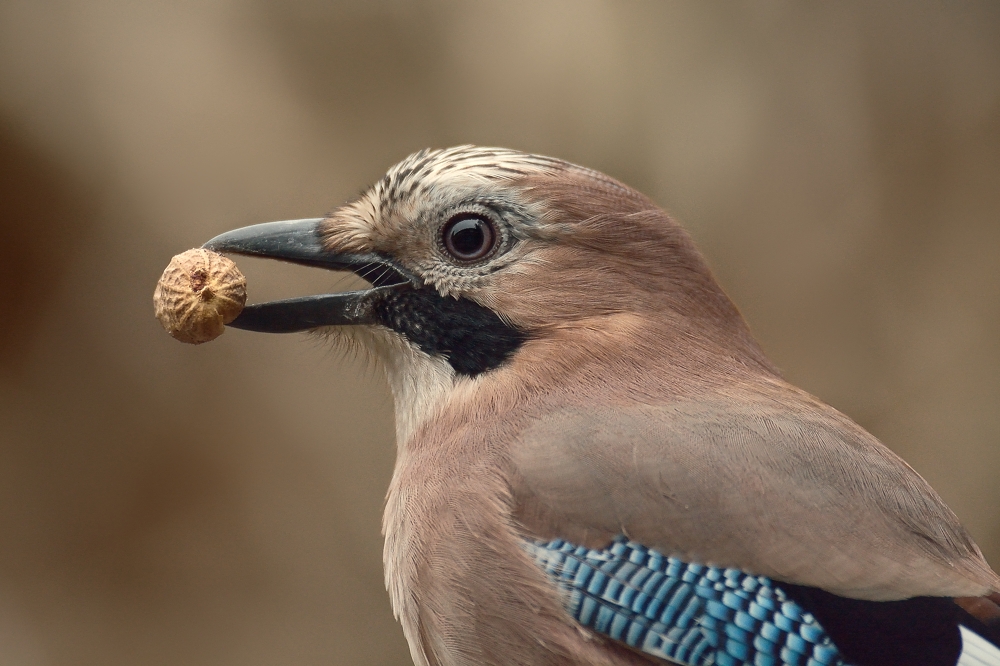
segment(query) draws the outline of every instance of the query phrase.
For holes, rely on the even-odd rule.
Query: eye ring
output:
[[[499,236],[492,221],[484,215],[476,213],[461,213],[451,218],[442,228],[441,237],[442,246],[448,255],[455,260],[462,263],[468,263],[478,261],[486,257],[493,252],[497,244]]]

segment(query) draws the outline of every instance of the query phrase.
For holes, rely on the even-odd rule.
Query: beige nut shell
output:
[[[224,332],[226,325],[238,316],[246,303],[246,279],[234,262],[219,254],[208,250],[198,248],[189,250],[173,257],[160,279],[154,292],[154,311],[157,318],[170,335],[184,343],[198,344],[213,340]]]

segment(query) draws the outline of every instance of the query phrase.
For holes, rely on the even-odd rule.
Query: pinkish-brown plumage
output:
[[[480,373],[457,372],[445,352],[432,354],[389,326],[334,328],[328,334],[372,351],[385,367],[396,405],[398,457],[384,513],[386,582],[417,665],[648,664],[657,661],[578,626],[566,612],[563,595],[521,547],[525,539],[563,539],[598,548],[621,534],[668,555],[745,571],[855,599],[882,601],[922,596],[981,598],[1000,591],[1000,581],[953,513],[914,470],[850,419],[783,380],[758,346],[736,308],[715,281],[687,233],[647,198],[605,175],[556,160],[503,150],[465,147],[412,155],[357,200],[335,211],[321,225],[328,253],[373,253],[387,258],[445,298],[467,299],[493,312],[527,338],[508,359]],[[495,217],[500,249],[481,262],[466,265],[450,261],[439,240],[443,223],[468,209]],[[996,611],[996,604],[984,599],[962,603],[983,618]]]

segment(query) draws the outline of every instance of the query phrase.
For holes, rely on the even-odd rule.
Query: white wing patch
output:
[[[991,643],[966,627],[960,626],[962,641],[962,651],[955,666],[1000,666],[1000,650]]]

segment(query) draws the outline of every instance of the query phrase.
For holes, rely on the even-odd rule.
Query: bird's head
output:
[[[262,224],[222,234],[204,246],[217,251],[261,256],[356,273],[373,284],[370,290],[302,298],[249,306],[231,326],[270,333],[350,326],[378,331],[377,339],[390,341],[380,355],[414,354],[448,366],[455,378],[476,377],[507,364],[531,348],[534,363],[548,355],[566,358],[574,349],[583,354],[625,353],[630,346],[647,361],[691,344],[756,364],[766,364],[736,309],[719,287],[686,232],[645,196],[605,175],[555,159],[502,149],[467,147],[420,151],[398,164],[359,197],[323,218]]]

